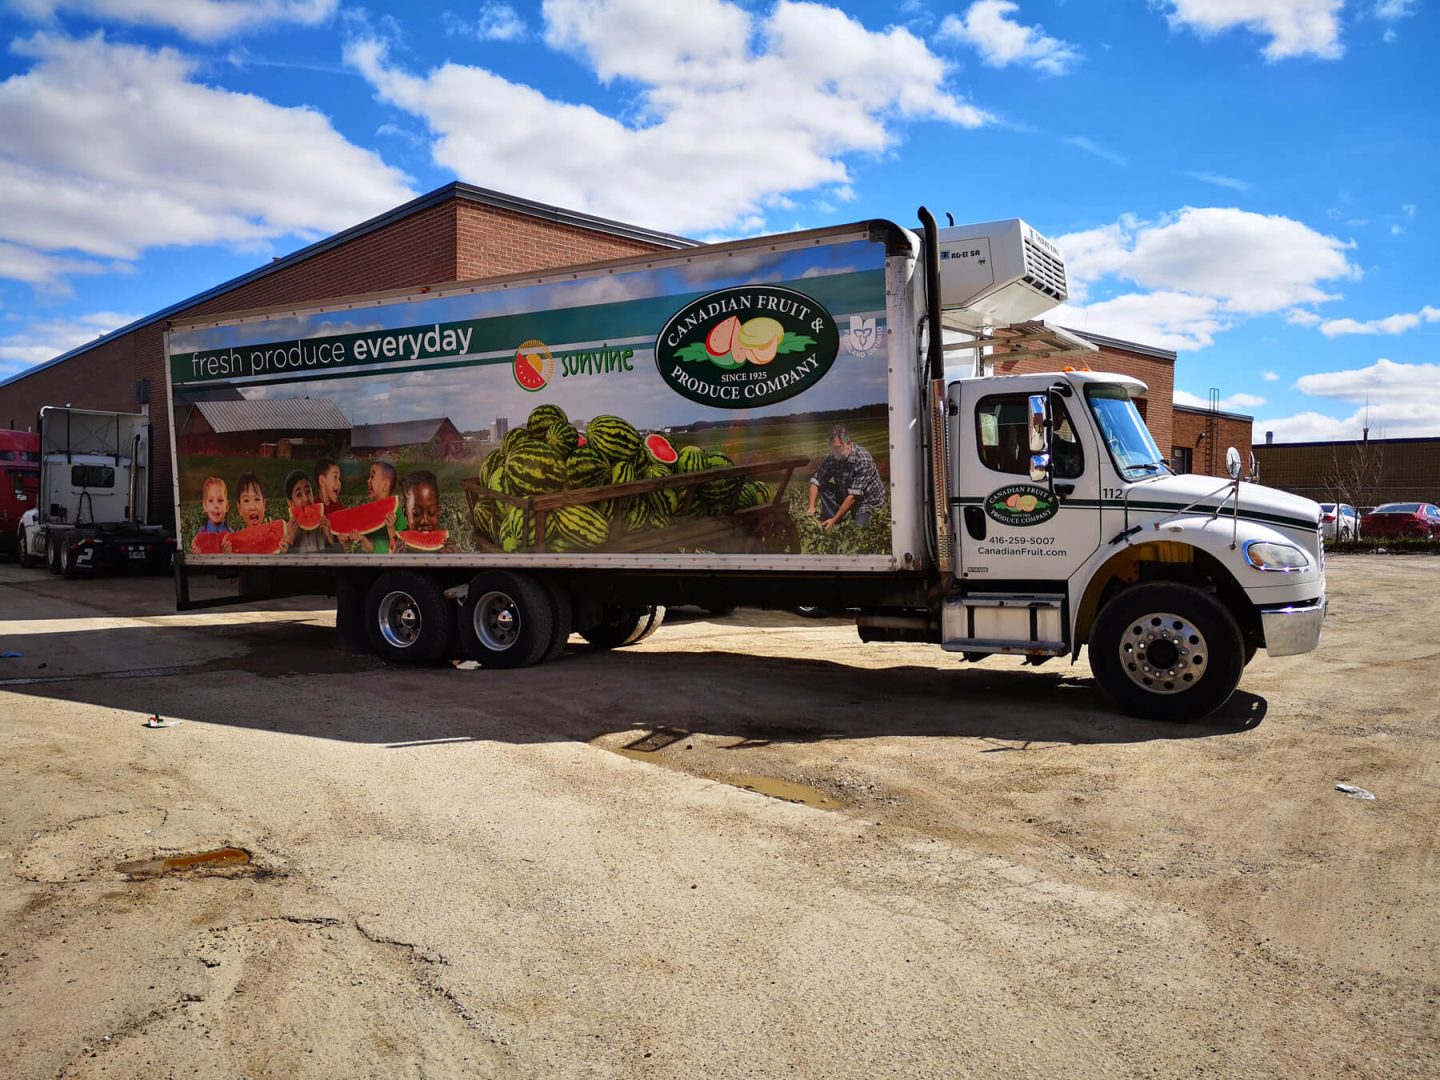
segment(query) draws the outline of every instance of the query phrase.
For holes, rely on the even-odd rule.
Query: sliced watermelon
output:
[[[436,552],[442,550],[448,539],[448,530],[423,531],[413,530],[403,530],[395,534],[411,550],[422,552]]]
[[[292,516],[299,526],[306,531],[313,531],[319,527],[323,519],[323,507],[317,503],[311,503],[301,508],[298,512],[292,510]]]
[[[333,532],[343,535],[354,534],[364,535],[377,531],[385,526],[387,517],[396,511],[398,506],[398,496],[391,496],[336,511],[327,516]]]
[[[666,465],[674,465],[677,461],[679,455],[667,438],[659,433],[653,433],[644,437],[644,447],[651,460]]]
[[[232,533],[230,537],[231,554],[275,554],[285,535],[286,527],[283,521],[276,519]]]
[[[223,540],[227,533],[215,532],[200,532],[195,535],[192,551],[198,554],[221,554],[223,550]]]
[[[543,388],[546,384],[538,359],[529,354],[517,351],[513,365],[514,376],[517,383],[524,389],[530,392],[534,392]]]

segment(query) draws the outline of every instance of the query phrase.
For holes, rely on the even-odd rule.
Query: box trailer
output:
[[[1179,720],[1207,714],[1228,698],[1257,648],[1282,656],[1315,648],[1326,609],[1317,504],[1248,482],[1171,474],[1134,404],[1145,386],[1126,376],[1075,369],[1088,344],[1037,319],[1067,296],[1062,254],[1019,219],[943,229],[922,209],[922,231],[876,221],[432,288],[224,315],[168,328],[180,605],[190,606],[195,575],[234,575],[242,598],[310,591],[336,595],[338,629],[393,662],[430,662],[458,647],[488,667],[522,667],[558,655],[574,631],[600,649],[634,643],[656,628],[665,605],[811,607],[855,611],[861,639],[929,642],[968,660],[1004,652],[1038,663],[1088,652],[1099,683],[1128,711]],[[1000,352],[1056,360],[1047,374],[987,375]]]
[[[38,492],[39,460],[39,436],[35,432],[12,430],[0,430],[0,554],[20,554],[22,540],[21,518],[36,507]]]
[[[150,441],[150,417],[143,415],[45,405],[38,414],[39,464],[37,505],[22,516],[18,539],[20,560],[23,565],[41,564],[68,578],[105,570],[136,570],[169,573],[175,548],[174,536],[166,527],[148,522]]]

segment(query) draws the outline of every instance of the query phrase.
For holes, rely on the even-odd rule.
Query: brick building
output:
[[[1226,476],[1225,459],[1228,448],[1233,447],[1238,451],[1247,474],[1252,441],[1253,416],[1181,405],[1173,407],[1173,432],[1170,459],[1172,467],[1177,473],[1193,473]]]
[[[149,316],[0,383],[0,427],[31,428],[42,406],[61,404],[117,412],[155,410],[150,500],[151,519],[173,523],[171,452],[168,423],[157,414],[166,407],[163,332],[168,321],[188,321],[212,314],[531,271],[691,246],[691,240],[566,210],[456,182]]]
[[[1362,508],[1394,501],[1440,502],[1440,438],[1422,438],[1258,444],[1254,447],[1262,483],[1321,502],[1343,502]]]

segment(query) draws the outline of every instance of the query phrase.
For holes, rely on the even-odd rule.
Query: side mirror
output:
[[[1249,455],[1249,478],[1253,481],[1258,479],[1259,472],[1258,467],[1258,462],[1255,454],[1252,449]]]
[[[1232,446],[1227,449],[1225,457],[1225,465],[1226,471],[1232,479],[1238,479],[1241,472],[1241,459],[1238,450]]]
[[[1029,472],[1031,482],[1039,484],[1048,482],[1051,474],[1051,455],[1047,453],[1031,454]]]
[[[1029,426],[1029,449],[1032,454],[1049,454],[1049,419],[1048,394],[1033,394],[1028,396]]]

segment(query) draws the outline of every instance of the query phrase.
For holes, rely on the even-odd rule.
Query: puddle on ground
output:
[[[217,868],[247,865],[251,863],[250,853],[242,848],[226,847],[204,852],[126,862],[117,865],[115,870],[133,877],[146,877],[157,876],[174,871]]]
[[[713,775],[707,772],[699,773],[686,769],[679,763],[662,756],[660,751],[690,736],[689,732],[662,727],[625,746],[613,747],[595,743],[601,748],[630,759],[641,761],[693,775],[701,775],[772,798],[822,809],[837,810],[844,808],[840,800],[810,786],[773,777],[754,774],[727,774]]]
[[[781,800],[824,809],[839,809],[842,803],[814,787],[772,777],[757,775],[736,775],[721,778],[727,783],[764,795]]]

